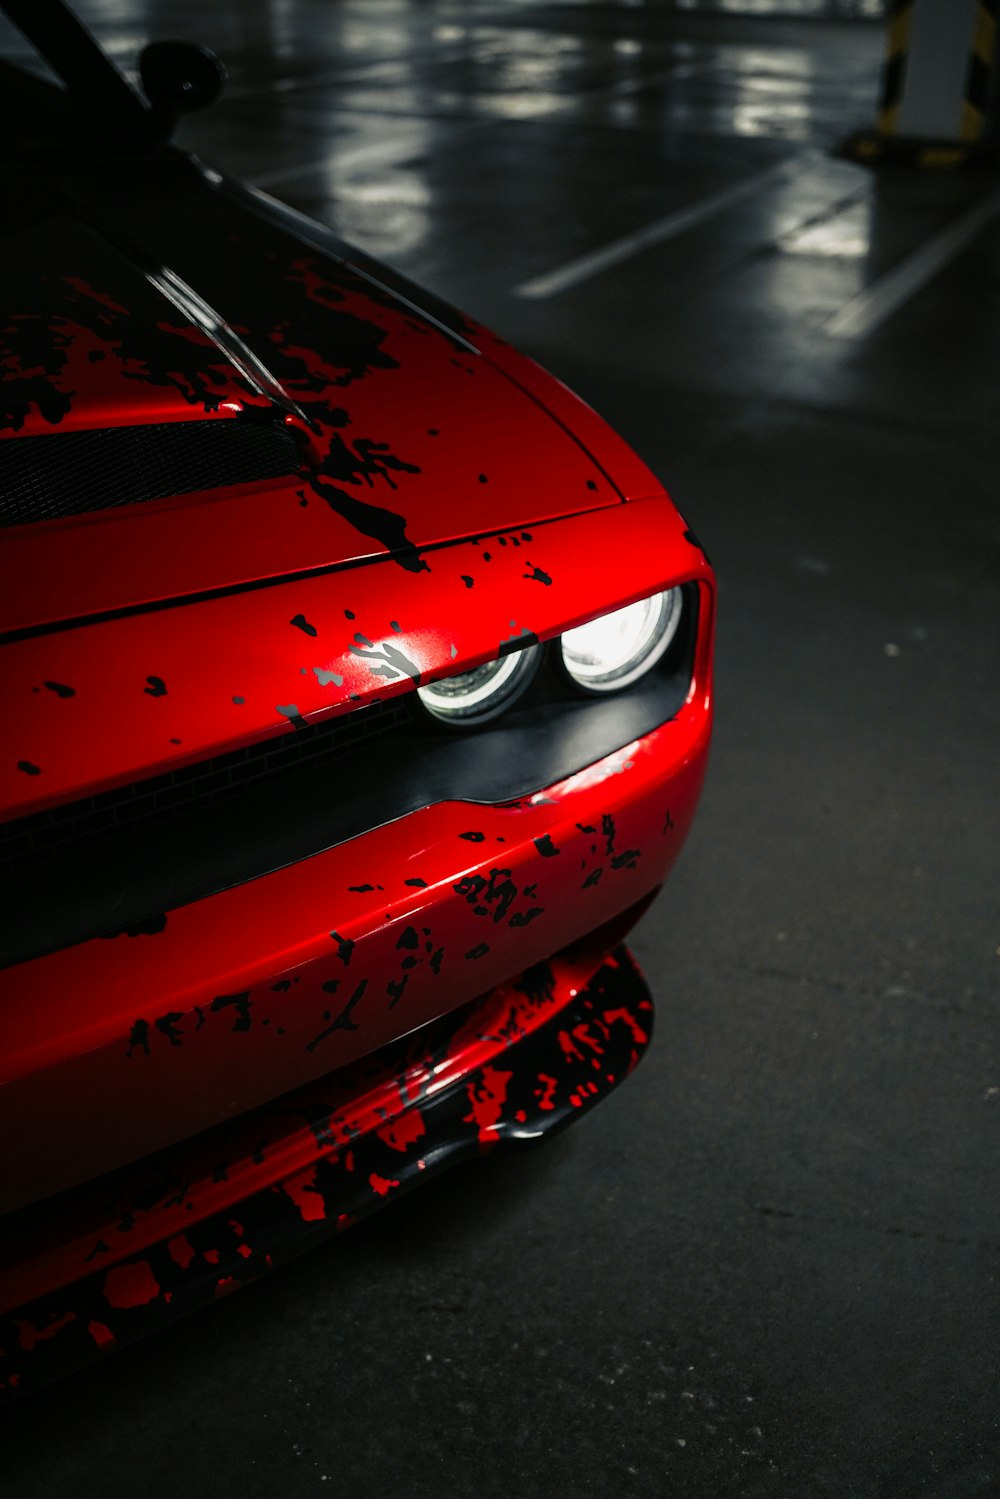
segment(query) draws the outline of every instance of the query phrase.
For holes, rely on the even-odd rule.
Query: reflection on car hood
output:
[[[6,532],[1,629],[9,630],[383,556],[409,571],[430,571],[433,548],[463,536],[491,534],[617,502],[623,497],[579,441],[464,334],[455,333],[358,268],[279,230],[202,187],[199,215],[178,232],[178,213],[156,197],[89,203],[91,223],[65,197],[32,216],[0,243],[0,272],[8,306],[0,327],[0,441],[58,440],[72,432],[184,422],[274,420],[295,431],[303,448],[300,474],[198,494],[172,495],[170,473],[163,473],[162,498]]]

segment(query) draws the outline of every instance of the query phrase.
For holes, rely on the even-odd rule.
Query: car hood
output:
[[[304,572],[382,559],[410,572],[433,572],[435,548],[464,537],[495,534],[621,502],[623,495],[591,453],[544,405],[537,371],[526,381],[485,353],[473,330],[450,328],[366,271],[250,213],[194,179],[188,162],[182,216],[176,194],[110,191],[106,180],[65,185],[28,209],[0,246],[0,272],[10,313],[0,325],[0,461],[65,454],[72,481],[82,434],[129,427],[140,446],[168,428],[174,455],[210,423],[264,424],[295,436],[299,454],[286,475],[221,472],[211,484],[176,494],[178,464],[151,446],[145,470],[154,496],[132,504],[113,473],[86,474],[100,508],[5,529],[0,597],[0,631],[24,630]]]

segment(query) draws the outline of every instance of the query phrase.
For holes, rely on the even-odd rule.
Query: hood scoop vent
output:
[[[218,418],[5,439],[0,442],[0,526],[13,526],[45,521],[184,494],[296,475],[303,465],[303,454],[294,432],[280,422],[233,418]]]

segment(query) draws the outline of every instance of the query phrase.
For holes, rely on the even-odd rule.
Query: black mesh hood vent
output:
[[[178,495],[293,475],[302,467],[302,452],[294,433],[278,422],[223,418],[3,439],[0,443],[0,525],[9,526],[43,521]]]

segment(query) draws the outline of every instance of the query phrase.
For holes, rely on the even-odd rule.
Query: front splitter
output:
[[[538,1142],[586,1112],[633,1070],[649,1044],[654,1010],[647,986],[629,952],[620,946],[594,970],[595,950],[589,943],[558,955],[490,995],[370,1057],[199,1139],[6,1222],[0,1272],[0,1401],[20,1396],[152,1332],[254,1280],[449,1167],[492,1150]]]

